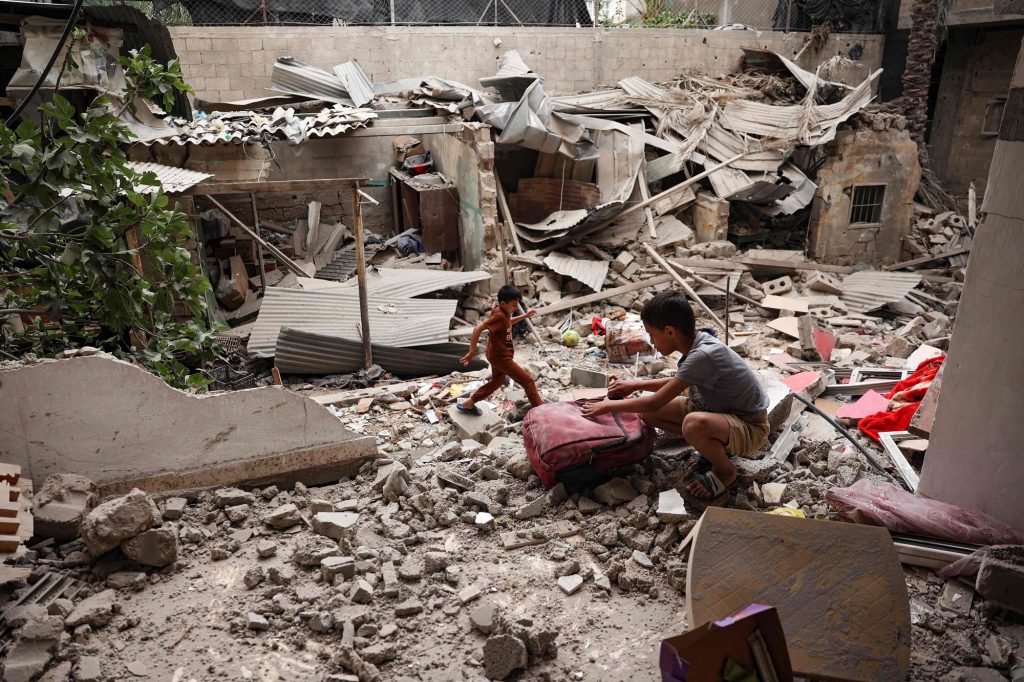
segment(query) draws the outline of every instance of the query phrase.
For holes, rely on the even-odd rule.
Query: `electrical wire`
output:
[[[46,65],[28,94],[19,104],[15,110],[7,119],[5,123],[8,126],[23,113],[28,104],[38,92],[53,67],[76,23],[85,0],[76,0],[62,34]]]

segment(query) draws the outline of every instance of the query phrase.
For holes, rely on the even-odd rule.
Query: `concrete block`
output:
[[[789,415],[793,400],[792,393],[779,374],[771,370],[758,370],[755,372],[762,387],[767,393],[769,400],[768,415],[771,432],[778,429]]]
[[[500,416],[485,406],[478,406],[482,414],[478,416],[466,414],[459,411],[453,404],[447,412],[456,429],[458,436],[461,440],[474,440],[486,445],[493,439],[495,434],[490,431],[496,427],[504,421]]]
[[[1005,546],[990,549],[981,564],[977,578],[976,591],[986,599],[1019,614],[1024,614],[1024,546]]]
[[[37,536],[63,541],[69,541],[78,537],[80,526],[85,517],[95,506],[98,501],[95,483],[85,477],[72,474],[56,474],[48,478],[37,492],[33,501],[34,531]]]
[[[570,379],[572,384],[592,388],[605,388],[608,384],[608,378],[607,374],[601,371],[575,366],[571,368]]]
[[[783,276],[776,279],[767,281],[762,284],[762,289],[766,295],[781,295],[793,291],[793,282],[790,276]]]
[[[625,271],[628,266],[635,262],[635,257],[628,251],[622,251],[612,262],[611,266],[614,271],[621,274]]]
[[[359,514],[355,512],[319,512],[313,516],[312,523],[312,527],[315,532],[335,540],[340,540],[350,533],[352,529],[359,519]]]
[[[200,397],[172,388],[151,373],[105,354],[30,365],[0,372],[7,408],[0,411],[0,432],[8,435],[0,440],[0,460],[17,464],[36,481],[58,473],[75,473],[96,482],[100,496],[124,494],[136,486],[151,492],[246,483],[329,483],[356,472],[361,464],[376,455],[375,438],[348,432],[330,411],[297,394],[270,387]],[[125,414],[132,414],[133,429],[123,428]],[[75,457],[61,453],[97,453],[89,457]]]
[[[840,280],[832,274],[824,272],[813,272],[808,278],[807,283],[807,287],[814,291],[838,295],[842,293],[842,286]]]
[[[133,537],[159,523],[161,514],[148,495],[141,490],[133,489],[128,495],[110,500],[94,508],[81,524],[81,536],[92,557],[97,557],[116,547],[123,541]]]

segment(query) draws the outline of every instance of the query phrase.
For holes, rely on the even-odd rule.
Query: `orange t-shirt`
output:
[[[514,355],[511,318],[506,312],[496,305],[490,315],[484,323],[485,328],[489,331],[486,353],[487,359],[511,359]]]

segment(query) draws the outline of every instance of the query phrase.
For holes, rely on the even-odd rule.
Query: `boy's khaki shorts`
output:
[[[726,446],[727,452],[732,455],[750,458],[754,458],[762,446],[767,442],[770,430],[767,413],[763,412],[755,415],[736,415],[725,413],[721,413],[727,420],[729,424],[729,441]],[[685,396],[678,397],[683,419],[689,413],[699,411],[690,398]]]

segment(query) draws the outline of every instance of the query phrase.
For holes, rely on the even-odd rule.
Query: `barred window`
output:
[[[881,222],[882,208],[884,201],[886,185],[858,185],[853,187],[853,193],[850,214],[850,225],[876,225]]]

